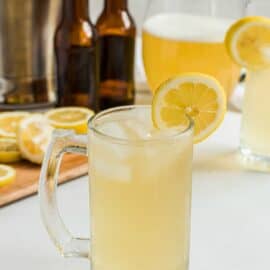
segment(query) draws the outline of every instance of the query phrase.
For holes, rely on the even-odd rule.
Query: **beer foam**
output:
[[[201,42],[223,42],[226,32],[231,25],[235,20],[213,17],[192,15],[180,13],[163,13],[158,15],[155,15],[146,20],[143,27],[144,31],[156,36],[173,40],[181,40]]]

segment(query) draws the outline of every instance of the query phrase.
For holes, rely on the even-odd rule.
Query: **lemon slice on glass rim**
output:
[[[215,131],[222,122],[226,111],[226,95],[224,90],[220,83],[213,77],[199,73],[187,73],[172,78],[164,82],[156,91],[153,98],[152,107],[152,118],[155,126],[160,129],[165,129],[180,126],[187,126],[187,115],[194,120],[194,143],[197,143],[205,139]]]
[[[265,68],[270,67],[270,19],[265,17],[259,16],[253,16],[249,17],[245,17],[239,20],[233,24],[227,32],[225,42],[226,47],[229,54],[235,62],[241,66],[245,67],[252,70],[264,69]]]
[[[93,111],[87,108],[81,107],[64,107],[62,108],[52,109],[45,114],[51,125],[55,127],[55,128],[64,129],[71,129],[80,134],[88,133],[87,132],[87,124],[89,119],[94,115]]]
[[[11,183],[15,180],[16,176],[16,171],[12,167],[5,165],[0,164],[0,187],[2,187]]]

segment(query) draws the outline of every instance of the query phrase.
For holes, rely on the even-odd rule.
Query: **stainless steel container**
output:
[[[62,0],[0,0],[0,110],[7,110],[33,108],[39,108],[53,105],[56,102],[55,83],[54,50],[53,39],[56,27],[59,21]]]

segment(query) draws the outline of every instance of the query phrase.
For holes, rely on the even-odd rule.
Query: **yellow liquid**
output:
[[[190,134],[173,143],[161,143],[156,142],[138,145],[118,145],[104,142],[102,139],[92,138],[90,157],[90,170],[91,174],[90,187],[90,202],[92,226],[91,230],[92,252],[92,270],[188,270],[190,211],[191,181],[192,138]],[[131,120],[130,126],[139,126]],[[121,123],[117,123],[118,129],[123,127]],[[127,137],[132,138],[131,132]],[[143,133],[143,127],[139,132]]]
[[[246,86],[243,108],[242,120],[241,141],[241,146],[250,150],[255,154],[270,157],[270,124],[269,119],[270,111],[269,100],[270,96],[269,87],[270,69],[259,71],[249,71],[247,79]]]
[[[149,18],[145,23],[143,29],[143,57],[147,77],[150,88],[154,91],[164,81],[173,76],[186,72],[197,72],[206,73],[213,76],[218,79],[225,89],[229,96],[236,84],[239,77],[239,67],[235,64],[227,54],[225,46],[223,42],[225,33],[233,21],[211,18],[180,14],[161,14]]]

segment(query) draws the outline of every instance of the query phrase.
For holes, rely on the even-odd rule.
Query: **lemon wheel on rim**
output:
[[[226,47],[229,54],[235,62],[241,66],[245,67],[252,70],[264,69],[265,68],[270,67],[270,19],[265,17],[257,16],[250,17],[245,17],[239,20],[233,24],[227,32],[225,42]]]
[[[224,117],[226,110],[226,95],[224,89],[216,79],[207,75],[199,73],[186,73],[170,79],[163,83],[156,91],[153,99],[152,108],[152,118],[155,125],[158,129],[163,129],[180,126],[186,126],[187,115],[194,120],[194,142],[197,143],[203,140],[213,133],[221,123]]]

